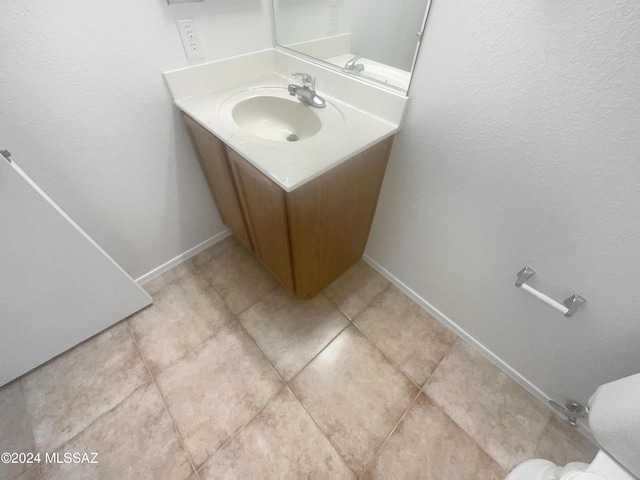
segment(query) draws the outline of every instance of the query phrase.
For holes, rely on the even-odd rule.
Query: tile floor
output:
[[[154,297],[154,304],[0,390],[0,452],[98,452],[98,464],[0,465],[0,479],[152,479],[201,480],[223,477],[302,477],[424,478],[432,480],[501,480],[516,463],[533,456],[543,456],[561,464],[573,460],[590,461],[597,449],[442,325],[362,261],[313,300],[293,299],[283,292],[245,248],[231,236],[145,286]]]

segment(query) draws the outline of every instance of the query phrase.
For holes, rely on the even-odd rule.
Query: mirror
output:
[[[344,72],[361,77],[406,93],[409,87],[411,75],[431,0],[311,0],[272,0],[274,20],[275,41],[277,45],[320,61]]]

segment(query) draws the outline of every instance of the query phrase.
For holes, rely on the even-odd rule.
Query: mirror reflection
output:
[[[361,76],[406,92],[409,86],[410,79],[430,0],[334,0],[273,0],[276,41],[278,45],[329,63],[347,73]]]

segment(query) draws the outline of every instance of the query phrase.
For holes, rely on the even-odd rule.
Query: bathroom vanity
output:
[[[246,247],[253,252],[287,292],[299,297],[314,297],[360,259],[364,251],[373,219],[394,135],[400,128],[407,98],[275,50],[263,51],[166,73],[165,77],[178,107],[223,222]],[[304,104],[293,93],[295,80],[289,75],[294,72],[305,72],[319,80],[319,93],[326,102],[326,107],[316,108]]]
[[[286,291],[297,296],[315,296],[361,258],[367,241],[393,138],[387,138],[292,191],[287,192],[232,149],[186,114],[182,114],[186,126],[219,211],[224,223],[248,249],[252,251]]]

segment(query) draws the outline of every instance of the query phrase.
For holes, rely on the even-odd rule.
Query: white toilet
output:
[[[548,460],[540,459],[527,460],[514,468],[505,480],[639,480],[640,474],[640,373],[600,386],[589,400],[589,426],[601,449],[590,464],[576,462],[563,466],[558,466]]]

